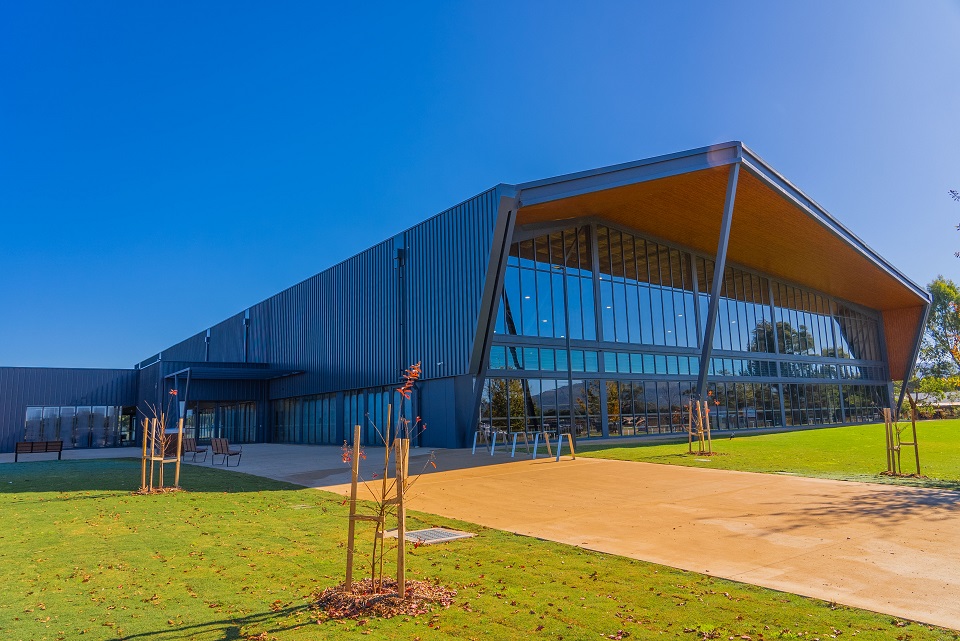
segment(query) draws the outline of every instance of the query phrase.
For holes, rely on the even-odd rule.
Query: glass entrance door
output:
[[[197,438],[200,440],[207,440],[218,436],[216,428],[216,405],[212,403],[200,403],[197,418]]]

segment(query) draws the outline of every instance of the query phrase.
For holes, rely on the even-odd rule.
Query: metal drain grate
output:
[[[452,530],[444,528],[435,527],[421,530],[409,531],[405,533],[405,539],[410,542],[427,545],[447,542],[460,539],[473,537],[477,534],[467,532]],[[388,537],[397,537],[396,529],[384,534]]]

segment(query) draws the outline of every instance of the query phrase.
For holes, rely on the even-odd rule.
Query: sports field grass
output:
[[[685,434],[677,443],[614,442],[597,445],[581,442],[578,455],[592,457],[756,472],[783,473],[839,479],[878,482],[892,482],[960,488],[960,419],[917,422],[921,474],[932,480],[894,480],[879,474],[886,469],[884,426],[880,424],[818,429],[759,435],[741,434],[713,439],[713,457],[690,455]],[[902,452],[902,468],[904,473],[915,473],[914,450],[906,448]],[[913,438],[909,426],[901,437],[908,441]]]
[[[957,633],[820,601],[419,514],[411,517],[410,526],[446,525],[479,533],[476,538],[410,550],[408,557],[411,577],[437,580],[459,591],[453,607],[415,618],[318,623],[310,595],[339,582],[344,568],[345,509],[342,497],[238,473],[185,466],[181,483],[189,492],[138,497],[131,493],[139,481],[139,462],[127,459],[0,464],[0,586],[0,639],[40,641],[47,639],[342,639],[368,633],[375,639],[595,639],[616,638],[823,639],[856,637],[860,639],[959,639]]]

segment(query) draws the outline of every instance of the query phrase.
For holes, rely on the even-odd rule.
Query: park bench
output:
[[[207,447],[198,447],[195,438],[184,438],[183,441],[182,451],[181,455],[183,456],[192,453],[192,461],[195,462],[198,454],[203,454],[203,458],[201,462],[205,461],[207,453]]]
[[[223,464],[229,466],[229,457],[234,456],[238,456],[237,466],[238,466],[242,455],[242,448],[239,446],[233,449],[226,438],[213,438],[211,441],[211,454],[212,464],[215,464],[216,456],[221,455],[224,457]]]
[[[51,453],[56,452],[58,455],[58,460],[62,460],[63,440],[50,440],[48,441],[31,441],[17,442],[15,448],[15,462],[18,461],[19,454],[24,453]]]

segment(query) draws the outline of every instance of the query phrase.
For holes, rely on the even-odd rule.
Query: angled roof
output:
[[[517,224],[522,225],[587,216],[608,220],[672,243],[716,256],[729,171],[734,162],[742,165],[733,210],[727,258],[728,262],[882,312],[890,367],[893,378],[912,364],[929,300],[927,292],[863,242],[855,234],[740,142],[732,142],[516,185],[519,202]]]

